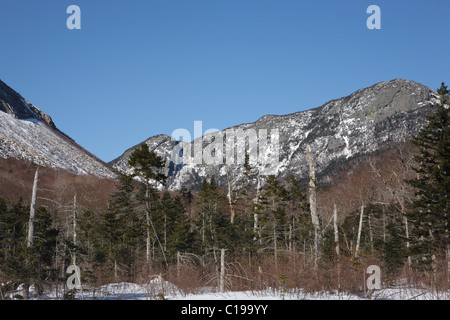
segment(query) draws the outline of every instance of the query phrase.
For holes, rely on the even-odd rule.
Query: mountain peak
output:
[[[0,79],[0,158],[14,158],[24,160],[42,166],[54,168],[60,168],[73,173],[80,174],[91,174],[100,177],[115,178],[116,174],[110,167],[80,146],[73,140],[58,129],[53,122],[51,117],[30,103],[18,93],[2,81]]]
[[[51,117],[39,109],[29,102],[18,93],[1,80],[0,81],[0,111],[2,111],[13,116],[14,118],[24,120],[40,121],[45,123],[54,129],[57,129]]]
[[[360,89],[347,96],[332,100],[316,108],[285,115],[266,115],[251,123],[242,124],[230,127],[236,129],[253,130],[267,129],[268,134],[275,128],[279,134],[279,160],[273,169],[278,177],[285,178],[292,174],[298,177],[307,177],[308,169],[305,150],[309,147],[311,156],[315,160],[318,176],[324,176],[329,172],[339,170],[337,164],[342,164],[349,160],[387,149],[394,143],[407,141],[422,128],[430,111],[428,105],[436,96],[434,91],[415,81],[398,78],[377,83],[369,87]],[[231,165],[224,169],[224,164],[215,165],[183,163],[176,165],[170,160],[174,142],[168,137],[154,136],[145,141],[151,150],[166,158],[166,171],[169,176],[167,188],[178,189],[183,185],[194,188],[199,186],[202,178],[215,176],[219,185],[226,185],[228,172],[233,185],[243,175],[241,165]],[[121,156],[110,163],[116,169],[123,172],[129,170],[127,163],[131,148]],[[273,164],[254,163],[261,173]],[[191,154],[194,149],[192,143],[184,147],[182,154]],[[226,142],[227,128],[222,133],[225,147]],[[236,150],[243,150],[244,144],[236,145]],[[204,140],[203,148],[211,142]]]

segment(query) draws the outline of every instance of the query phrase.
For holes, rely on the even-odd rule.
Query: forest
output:
[[[164,183],[166,177],[162,174],[163,160],[144,145],[134,151],[128,162],[133,174],[123,175],[108,194],[107,204],[87,207],[79,200],[89,194],[71,193],[65,199],[59,198],[54,190],[39,189],[40,167],[35,168],[31,199],[0,199],[0,299],[12,298],[6,294],[21,286],[23,292],[16,292],[14,298],[32,299],[29,288],[33,286],[37,297],[50,287],[60,289],[65,299],[73,299],[76,288],[68,288],[68,266],[77,265],[81,271],[80,280],[84,288],[118,282],[145,283],[156,277],[169,281],[185,292],[193,292],[205,286],[217,287],[219,291],[236,290],[261,290],[269,287],[284,290],[299,288],[311,292],[339,290],[367,295],[371,293],[364,286],[367,266],[380,266],[382,285],[386,287],[400,283],[443,291],[450,289],[450,243],[449,239],[450,187],[450,132],[447,88],[443,82],[438,92],[441,98],[426,126],[409,142],[394,144],[389,150],[360,159],[350,172],[343,172],[326,183],[320,183],[315,175],[314,162],[308,155],[309,177],[302,179],[294,176],[282,181],[274,175],[260,176],[246,154],[243,174],[234,187],[222,188],[217,185],[215,177],[204,178],[200,190],[188,190],[185,186],[175,193],[155,188],[156,182]]]

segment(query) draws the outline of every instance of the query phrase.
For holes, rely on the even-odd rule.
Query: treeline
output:
[[[414,153],[398,148],[380,162],[370,158],[351,175],[342,176],[330,186],[320,186],[314,175],[314,159],[309,158],[310,177],[302,180],[292,176],[283,182],[274,175],[262,177],[246,155],[243,174],[233,187],[219,188],[214,177],[204,179],[200,191],[193,192],[183,187],[178,193],[164,190],[163,160],[143,144],[132,153],[128,162],[134,173],[122,176],[106,209],[96,212],[78,206],[76,196],[64,212],[42,206],[37,208],[34,219],[30,219],[32,209],[21,201],[11,204],[0,198],[0,278],[2,295],[21,284],[27,291],[30,284],[40,293],[46,285],[60,284],[61,290],[66,290],[67,267],[74,264],[81,268],[83,285],[96,285],[119,281],[143,283],[158,274],[182,287],[215,286],[219,284],[222,248],[226,255],[226,287],[230,289],[260,289],[266,287],[307,287],[311,290],[360,290],[364,279],[364,266],[378,264],[383,272],[383,280],[386,285],[405,278],[413,282],[449,289],[450,243],[449,239],[450,149],[449,109],[447,105],[448,89],[443,83],[438,93],[441,97],[427,126],[413,139]],[[30,222],[34,225],[33,244],[28,245]]]

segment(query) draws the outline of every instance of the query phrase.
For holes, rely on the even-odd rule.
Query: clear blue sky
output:
[[[450,0],[413,1],[395,0],[328,0],[127,0],[0,0],[0,78],[53,118],[57,126],[89,151],[106,161],[116,158],[126,149],[156,134],[164,133],[170,135],[176,128],[186,128],[193,134],[194,120],[203,120],[203,130],[211,128],[223,129],[236,124],[254,121],[266,114],[285,114],[309,109],[381,81],[402,78],[417,81],[437,90],[442,81],[450,83]],[[81,30],[70,30],[66,28],[67,8],[71,3],[81,7]],[[366,8],[373,3],[381,8],[381,30],[368,30]]]

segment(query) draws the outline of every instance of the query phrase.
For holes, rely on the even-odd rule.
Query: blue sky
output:
[[[119,156],[128,148],[154,135],[162,133],[170,135],[176,128],[186,128],[193,134],[195,120],[203,120],[203,131],[212,128],[222,129],[245,122],[252,122],[267,114],[287,114],[312,108],[378,82],[398,78],[413,80],[437,90],[442,81],[450,82],[450,25],[449,20],[450,0],[411,1],[351,0],[308,1],[294,0],[67,0],[0,0],[0,28],[1,32],[0,63],[0,78],[39,108],[51,116],[59,128],[88,150],[107,162]],[[381,30],[370,30],[366,27],[367,7],[373,4],[381,8]],[[81,30],[68,30],[66,8],[73,3],[81,8]]]

